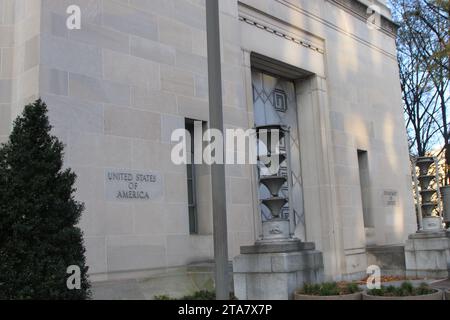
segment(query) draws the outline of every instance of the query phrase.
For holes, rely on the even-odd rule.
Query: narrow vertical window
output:
[[[364,228],[373,228],[374,224],[372,214],[370,194],[370,182],[369,169],[368,156],[367,151],[358,150],[358,159],[359,173],[361,194],[361,198],[363,210],[364,222]]]
[[[194,120],[186,119],[185,122],[185,127],[190,136],[190,139],[187,139],[188,147],[187,145],[189,160],[187,166],[187,182],[188,198],[189,220],[189,228],[190,234],[198,234],[198,222],[197,205],[196,178],[196,167],[194,159]]]

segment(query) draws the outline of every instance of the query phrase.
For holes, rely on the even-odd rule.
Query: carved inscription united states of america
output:
[[[149,201],[154,200],[162,196],[163,192],[163,180],[161,174],[153,172],[146,172],[130,170],[108,169],[105,172],[105,195],[107,200],[112,201]]]

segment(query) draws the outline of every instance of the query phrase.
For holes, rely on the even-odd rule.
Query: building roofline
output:
[[[369,5],[367,4],[371,1],[361,0],[327,0],[350,13],[359,19],[366,22],[370,15],[368,12]],[[396,37],[399,26],[396,22],[393,21],[389,13],[390,11],[388,7],[384,4],[376,0],[372,3],[377,5],[385,9],[385,10],[381,12],[381,31],[392,37]]]

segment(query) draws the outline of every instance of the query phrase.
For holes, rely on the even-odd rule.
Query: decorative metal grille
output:
[[[273,93],[274,97],[274,105],[273,103],[275,110],[276,110],[280,112],[286,112],[287,110],[287,97],[286,93],[282,90],[278,89],[275,89]]]
[[[259,92],[255,86],[253,86],[253,100],[254,104],[259,98],[264,104],[269,102],[273,107],[276,111],[285,113],[288,108],[288,102],[287,95],[285,91],[281,89],[275,89],[270,92],[266,92],[264,88]]]

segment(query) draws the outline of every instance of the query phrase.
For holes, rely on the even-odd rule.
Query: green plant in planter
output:
[[[304,295],[325,296],[331,296],[346,295],[356,293],[361,291],[361,290],[356,283],[348,283],[326,282],[328,283],[316,284],[305,284],[303,288],[298,293]]]
[[[403,282],[400,287],[388,286],[383,286],[379,289],[372,289],[367,292],[369,295],[378,296],[383,296],[400,297],[410,296],[429,295],[437,291],[431,288],[427,283],[422,283],[419,287],[415,287],[409,282]]]

